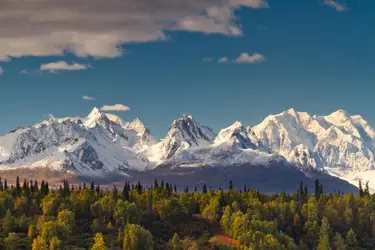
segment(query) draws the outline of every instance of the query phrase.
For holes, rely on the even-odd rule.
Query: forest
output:
[[[236,189],[231,181],[222,189],[214,190],[204,185],[200,188],[191,190],[158,180],[146,187],[139,183],[131,184],[127,182],[120,188],[114,186],[109,189],[94,184],[70,185],[66,179],[60,188],[50,188],[47,181],[21,180],[17,177],[16,185],[9,186],[6,179],[0,179],[0,249],[12,250],[19,249],[45,250],[72,249],[112,250],[116,249],[133,250],[169,249],[178,250],[211,249],[242,249],[246,250],[309,249],[327,250],[362,249],[375,249],[375,196],[370,193],[367,184],[363,189],[360,183],[359,193],[325,193],[322,185],[316,180],[314,189],[310,191],[302,182],[293,194],[284,193],[268,194],[246,188]]]

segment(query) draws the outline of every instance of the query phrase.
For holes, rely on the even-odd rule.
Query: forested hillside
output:
[[[114,187],[109,190],[101,188],[93,183],[74,186],[65,181],[63,186],[56,190],[51,190],[46,182],[18,180],[15,186],[10,186],[4,178],[0,183],[0,249],[10,250],[15,249],[93,249],[97,250],[108,249],[190,249],[250,249],[254,250],[267,249],[375,249],[375,196],[370,194],[367,186],[360,189],[358,194],[324,193],[324,187],[316,180],[314,193],[310,193],[302,182],[294,194],[280,193],[270,195],[253,190],[247,190],[246,186],[241,190],[234,189],[231,181],[225,189],[214,190],[204,185],[202,190],[193,190],[156,180],[152,186],[145,188],[139,183],[134,185],[127,183],[120,189]]]

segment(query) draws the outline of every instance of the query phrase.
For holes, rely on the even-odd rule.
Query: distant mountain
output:
[[[323,169],[332,175],[345,179],[356,185],[361,178],[364,182],[369,180],[373,187],[375,187],[375,130],[361,116],[357,115],[352,116],[343,110],[339,110],[327,116],[323,116],[311,115],[305,112],[296,112],[293,108],[276,115],[270,115],[261,123],[253,128],[255,134],[264,146],[283,156],[289,161],[305,169],[311,167],[323,170]]]
[[[77,173],[84,175],[95,176],[105,176],[115,172],[126,175],[126,169],[142,171],[150,167],[149,160],[137,152],[139,150],[145,148],[152,137],[147,133],[146,129],[142,132],[131,128],[132,123],[123,125],[110,119],[106,115],[95,108],[86,118],[76,118],[52,119],[33,126],[14,130],[0,138],[0,166],[2,169],[46,167],[53,170]]]
[[[115,115],[103,113],[95,107],[88,116],[83,118],[78,117],[58,119],[53,118],[33,126],[15,129],[0,138],[0,170],[21,173],[32,171],[33,176],[40,171],[47,172],[54,171],[60,174],[67,173],[72,176],[106,181],[137,178],[146,181],[162,177],[181,184],[193,186],[205,182],[215,187],[225,185],[231,178],[238,185],[246,184],[250,187],[271,191],[293,191],[303,181],[310,186],[317,177],[331,190],[351,191],[355,188],[346,182],[331,176],[322,170],[337,165],[331,165],[339,156],[346,169],[357,163],[350,150],[362,150],[363,154],[361,161],[367,164],[365,170],[371,169],[373,153],[369,148],[373,138],[369,127],[364,126],[365,122],[357,117],[352,119],[351,126],[343,118],[346,114],[337,113],[327,117],[312,117],[306,113],[297,112],[290,110],[275,116],[270,116],[258,126],[245,128],[241,122],[237,122],[215,134],[211,128],[198,122],[190,115],[184,115],[172,123],[166,136],[159,142],[138,118],[130,122],[124,121]],[[359,138],[364,132],[367,136],[366,142]]]

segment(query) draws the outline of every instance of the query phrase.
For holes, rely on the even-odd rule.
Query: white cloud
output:
[[[230,60],[226,57],[223,57],[219,59],[218,62],[220,63],[224,63],[229,61]]]
[[[0,16],[0,61],[9,60],[13,57],[34,56],[61,56],[68,52],[80,57],[111,58],[121,56],[124,52],[122,45],[129,43],[136,43],[161,40],[167,39],[164,31],[175,30],[210,33],[215,33],[224,35],[237,36],[242,34],[241,26],[237,24],[236,10],[242,7],[255,8],[268,8],[267,0],[131,0],[64,0],[24,0],[22,1],[1,1]]]
[[[85,95],[81,97],[83,98],[81,99],[88,101],[92,101],[97,99],[94,97],[89,96]]]
[[[122,104],[116,104],[114,105],[104,105],[104,106],[100,108],[100,110],[105,111],[126,111],[130,110],[130,107],[126,106]]]
[[[68,64],[67,62],[63,61],[56,61],[58,62],[53,62],[41,65],[40,68],[41,71],[49,71],[53,72],[62,70],[71,71],[85,70],[88,69],[89,66],[82,64],[76,63]]]
[[[0,65],[0,75],[4,74],[3,73],[3,69]]]
[[[262,55],[258,53],[253,53],[251,56],[247,53],[242,53],[235,61],[235,62],[240,63],[244,63],[253,64],[260,63],[266,60],[266,58]]]
[[[212,58],[208,57],[204,58],[203,57],[202,61],[207,62],[211,62],[214,60]]]
[[[347,7],[343,4],[337,2],[337,0],[324,0],[324,4],[331,7],[336,9],[336,11],[341,12],[346,11],[347,9]]]

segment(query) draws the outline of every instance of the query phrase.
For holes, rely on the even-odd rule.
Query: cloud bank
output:
[[[235,11],[241,7],[256,8],[267,8],[269,4],[264,0],[130,0],[22,0],[2,1],[0,11],[0,60],[9,61],[12,57],[35,56],[58,56],[71,53],[79,57],[111,58],[121,56],[124,52],[122,48],[122,44],[166,40],[165,31],[178,30],[194,32],[213,33],[231,36],[238,36],[243,34],[241,28],[236,22]]]
[[[105,111],[126,111],[130,110],[130,107],[126,106],[122,104],[116,104],[114,105],[104,105],[104,106],[100,108],[100,110]]]

